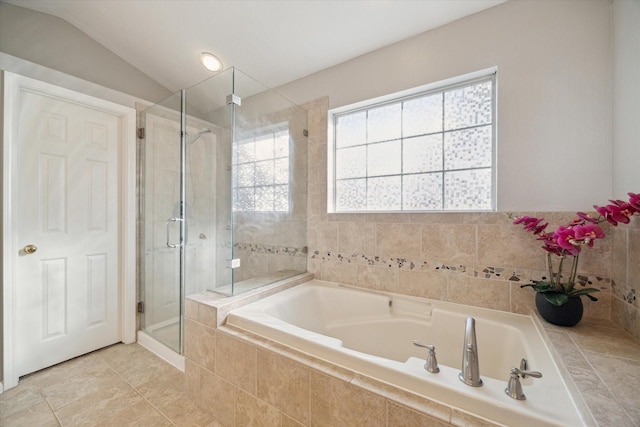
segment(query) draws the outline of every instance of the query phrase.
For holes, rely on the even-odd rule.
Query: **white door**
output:
[[[18,167],[14,173],[18,191],[15,227],[19,252],[16,263],[15,313],[15,373],[20,376],[120,341],[121,337],[121,323],[119,289],[119,191],[118,152],[122,136],[120,116],[67,100],[21,90],[17,125]]]

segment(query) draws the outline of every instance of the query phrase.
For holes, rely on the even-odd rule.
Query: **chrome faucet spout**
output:
[[[459,375],[459,379],[466,384],[472,386],[477,387],[482,386],[482,381],[480,377],[479,370],[478,352],[475,325],[475,319],[472,317],[466,317],[465,332],[462,359],[462,371]]]

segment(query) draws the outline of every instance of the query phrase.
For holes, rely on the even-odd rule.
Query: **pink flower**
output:
[[[594,208],[610,223],[615,226],[619,223],[629,224],[630,220],[630,217],[639,212],[633,205],[628,202],[617,200],[610,200],[611,204],[604,207],[599,207],[594,204]]]
[[[547,223],[540,225],[538,224],[540,223],[536,223],[536,225],[530,230],[532,231],[534,235],[538,235],[544,231],[548,225],[548,223]]]
[[[640,213],[640,194],[636,194],[629,192],[628,194],[630,198],[629,199],[629,203],[636,211],[636,213]]]
[[[544,245],[542,249],[552,254],[559,256],[562,254],[562,250],[555,239],[554,240],[553,235],[546,233],[542,233],[538,240],[543,241]]]
[[[577,216],[566,226],[560,226],[552,233],[543,232],[548,224],[541,224],[544,219],[526,216],[515,219],[514,224],[522,224],[525,230],[533,232],[543,244],[542,249],[546,252],[548,279],[523,285],[521,287],[532,286],[536,292],[543,293],[546,300],[558,306],[567,302],[570,297],[577,297],[584,295],[595,301],[597,299],[589,294],[599,291],[595,288],[575,288],[576,282],[579,255],[584,246],[593,247],[595,240],[603,238],[605,234],[599,223],[606,221],[615,226],[621,223],[629,223],[631,216],[640,215],[640,194],[628,193],[629,198],[628,202],[620,200],[610,200],[610,204],[603,206],[593,206],[600,215],[596,218],[582,212],[577,212]],[[553,264],[551,254],[559,257],[555,270]],[[571,257],[570,265],[566,265],[565,261],[567,255]],[[563,275],[563,268],[569,271],[568,275]]]
[[[537,219],[532,217],[526,216],[520,216],[522,217],[517,217],[513,222],[513,224],[518,224],[529,221],[529,220],[533,220]]]
[[[593,247],[595,239],[602,238],[605,236],[604,232],[600,226],[595,224],[588,224],[586,225],[578,225],[573,228],[575,239],[576,241],[584,244],[588,244],[589,247]]]
[[[542,218],[538,219],[538,218],[526,216],[516,218],[513,222],[513,224],[519,224],[524,223],[524,229],[527,231],[532,231],[535,236],[543,232],[546,227],[547,227],[548,223],[540,225],[543,220]]]
[[[594,224],[598,224],[598,220],[595,218],[594,218],[588,214],[581,212],[577,212],[578,217],[582,220],[581,223],[584,224],[585,222],[589,222]],[[575,219],[574,222],[576,221]]]
[[[596,205],[593,205],[594,209],[608,222],[614,226],[618,226],[618,221],[613,218],[613,214],[612,213],[611,208],[615,206],[611,205],[607,205],[606,207],[600,207]]]
[[[570,254],[574,256],[578,255],[580,251],[579,243],[577,243],[574,228],[561,226],[554,232],[553,237],[557,242],[558,246],[566,251]]]
[[[604,221],[616,226],[620,223],[629,223],[631,216],[640,215],[640,194],[628,193],[629,197],[628,202],[620,200],[609,200],[610,204],[603,206],[593,205],[594,209],[599,213],[599,217],[595,218],[585,212],[576,212],[577,216],[566,226],[560,226],[552,233],[544,232],[549,223],[543,223],[543,218],[524,216],[516,218],[512,223],[516,224],[522,224],[524,229],[538,236],[538,240],[543,242],[542,249],[548,253],[563,257],[567,255],[577,257],[580,253],[583,246],[593,247],[595,240],[603,238],[605,234],[599,224]]]

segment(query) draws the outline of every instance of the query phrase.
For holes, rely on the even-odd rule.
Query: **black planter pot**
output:
[[[580,322],[583,315],[583,304],[580,297],[573,297],[565,304],[561,306],[555,306],[547,301],[542,293],[536,293],[535,301],[537,310],[544,319],[550,323],[561,326],[573,326]]]

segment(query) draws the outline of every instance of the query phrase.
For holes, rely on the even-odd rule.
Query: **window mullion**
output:
[[[441,148],[442,164],[441,171],[442,169],[441,178],[441,209],[445,211],[445,203],[446,205],[445,196],[446,192],[445,191],[445,144],[445,92],[443,92],[441,96],[442,97],[441,108]]]
[[[384,101],[374,100],[367,106],[361,103],[350,110],[344,107],[332,117],[333,156],[331,193],[336,211],[423,210],[447,211],[452,210],[486,210],[495,208],[495,94],[495,79],[493,70],[491,75],[476,73],[466,81],[458,78],[455,83],[435,89],[435,84],[423,92],[410,94],[405,92],[392,101],[388,95]],[[363,146],[360,152],[354,151],[345,159],[337,148],[349,148]],[[364,197],[352,198],[363,192]],[[440,114],[439,119],[428,114]],[[430,153],[419,150],[438,150]],[[337,176],[350,177],[338,180]],[[346,135],[347,140],[337,140]],[[364,182],[356,183],[361,178]]]

